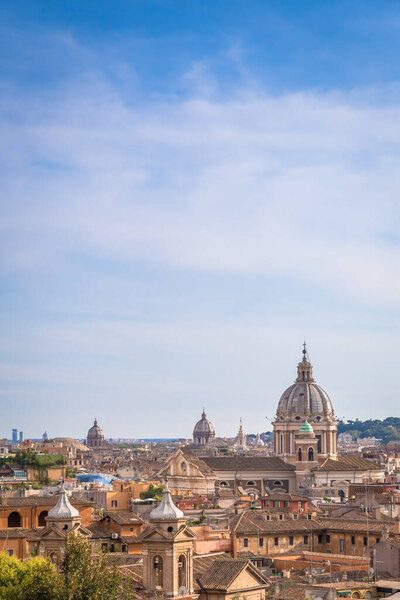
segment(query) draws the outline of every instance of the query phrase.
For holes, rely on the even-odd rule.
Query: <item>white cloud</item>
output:
[[[64,258],[73,248],[115,258],[152,260],[173,268],[223,272],[279,274],[317,284],[352,301],[394,307],[400,299],[399,246],[384,237],[399,231],[398,195],[400,148],[400,106],[371,105],[359,92],[356,104],[352,94],[299,93],[277,97],[240,95],[222,100],[195,98],[131,106],[113,89],[102,82],[84,89],[69,88],[52,101],[48,116],[45,97],[36,100],[35,109],[24,109],[24,123],[9,123],[6,129],[4,159],[12,176],[4,182],[11,202],[3,219],[3,233],[8,241],[5,259],[15,266]],[[390,295],[381,291],[390,281]]]

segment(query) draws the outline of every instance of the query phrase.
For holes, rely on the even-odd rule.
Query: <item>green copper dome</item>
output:
[[[313,433],[313,429],[311,425],[311,424],[306,421],[304,421],[300,428],[300,432],[303,433]]]

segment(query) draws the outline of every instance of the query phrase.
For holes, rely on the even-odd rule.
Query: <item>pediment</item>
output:
[[[197,537],[195,533],[189,528],[185,525],[178,530],[177,530],[175,534],[173,535],[173,539],[193,539]]]
[[[64,539],[68,536],[66,535],[70,532],[64,532],[64,531],[57,528],[49,527],[48,527],[40,533],[40,538],[43,539]]]
[[[154,527],[154,528],[144,531],[141,536],[142,539],[165,540],[169,540],[173,539],[170,533],[158,528]]]

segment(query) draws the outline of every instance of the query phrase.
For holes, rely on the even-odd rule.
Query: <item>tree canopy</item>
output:
[[[5,553],[0,553],[0,600],[128,600],[134,597],[129,581],[121,575],[115,563],[110,561],[109,557],[103,553],[93,558],[91,544],[80,536],[72,533],[68,536],[65,548],[64,559],[58,571],[52,561],[39,557],[33,557],[25,561],[21,561],[16,558]]]

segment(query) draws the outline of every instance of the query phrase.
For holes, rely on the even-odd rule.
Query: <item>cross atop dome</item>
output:
[[[297,368],[298,374],[296,381],[297,383],[304,382],[314,382],[312,371],[312,366],[308,359],[308,355],[307,350],[306,343],[304,340],[303,347],[303,352],[302,350],[303,356],[302,361],[299,363]]]

